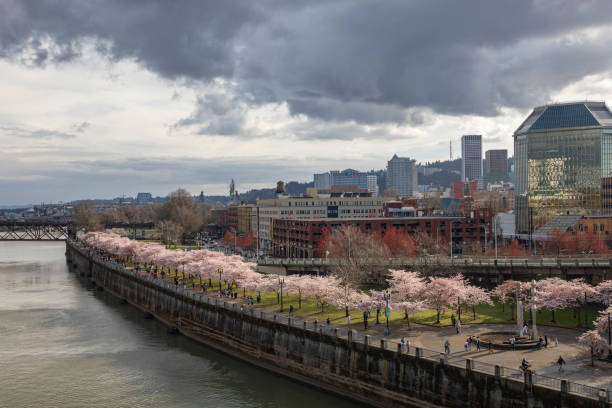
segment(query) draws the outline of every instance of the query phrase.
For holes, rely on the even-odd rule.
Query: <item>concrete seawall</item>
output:
[[[442,406],[454,407],[601,407],[608,404],[593,399],[497,375],[491,375],[447,364],[438,358],[426,358],[417,352],[409,354],[400,350],[390,350],[377,344],[357,343],[346,337],[341,338],[314,330],[277,321],[271,313],[265,313],[218,299],[180,293],[173,287],[109,264],[67,241],[66,256],[71,270],[83,275],[109,292],[159,319],[169,326],[177,328],[182,334],[248,362],[306,383],[379,407],[409,406],[414,407]]]

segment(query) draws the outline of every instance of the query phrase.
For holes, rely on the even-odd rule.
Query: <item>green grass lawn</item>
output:
[[[294,305],[294,314],[308,319],[318,319],[321,323],[329,317],[332,322],[346,325],[346,318],[344,310],[325,305],[322,311],[315,299],[302,297],[300,307],[298,293],[283,294],[284,313],[288,313],[290,305]],[[503,305],[496,303],[492,306],[484,304],[476,307],[476,316],[475,320],[472,309],[463,304],[462,320],[464,324],[475,323],[514,323],[513,316],[516,312],[510,304]],[[548,325],[571,328],[584,328],[584,308],[578,309],[564,309],[555,311],[555,322],[552,322],[552,311],[545,309],[537,312],[537,324]],[[440,318],[440,324],[436,324],[436,311],[431,309],[410,316],[410,323],[414,322],[438,326],[446,326],[451,325],[451,315],[456,314],[456,309],[442,311]],[[272,310],[280,311],[280,306],[276,292],[261,292],[261,302],[256,305]],[[174,269],[169,272],[166,269],[166,280],[171,283],[176,275],[181,285],[185,282],[191,288],[193,283],[186,274],[184,279],[181,271]],[[395,326],[408,325],[402,310],[392,310],[389,319],[389,324]],[[593,328],[592,322],[598,315],[601,308],[594,305],[588,305],[587,310],[589,327]],[[363,325],[363,311],[357,310],[350,311],[352,325]],[[212,280],[213,286],[210,290],[215,294],[218,289],[218,280]],[[259,292],[246,290],[246,295],[256,298]],[[369,322],[374,323],[376,319],[375,309],[370,315]],[[383,309],[379,317],[381,323],[386,322]],[[196,277],[193,282],[199,291],[200,279]],[[525,311],[524,319],[529,321],[529,311]],[[238,293],[241,297],[245,291],[239,287]],[[201,282],[208,284],[208,280],[204,278]]]

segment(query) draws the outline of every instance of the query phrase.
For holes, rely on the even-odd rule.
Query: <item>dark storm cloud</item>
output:
[[[355,121],[368,124],[385,122],[418,124],[424,122],[422,116],[402,112],[407,108],[422,107],[449,114],[497,115],[501,107],[527,108],[548,100],[549,94],[587,75],[606,71],[612,67],[612,54],[607,51],[608,38],[586,37],[578,41],[564,38],[569,32],[608,25],[612,2],[603,0],[577,2],[568,0],[500,1],[409,1],[397,0],[379,1],[257,2],[203,0],[183,1],[106,1],[0,0],[0,55],[31,65],[68,61],[79,55],[84,40],[94,40],[101,52],[113,60],[131,58],[164,77],[206,81],[218,76],[237,81],[240,92],[253,98],[252,104],[288,101],[292,114],[303,114],[326,121]],[[195,125],[202,133],[233,134],[241,131],[240,119],[225,114],[217,121],[197,114],[178,125]]]
[[[236,0],[143,1],[110,0],[106,1],[56,0],[1,0],[0,5],[0,43],[2,56],[22,58],[30,56],[30,64],[41,65],[50,62],[66,61],[80,54],[80,43],[87,39],[96,40],[99,51],[113,59],[134,58],[148,68],[166,77],[173,78],[182,76],[199,79],[207,79],[218,76],[231,76],[234,68],[235,58],[232,40],[245,22],[258,19],[258,13],[249,3]]]

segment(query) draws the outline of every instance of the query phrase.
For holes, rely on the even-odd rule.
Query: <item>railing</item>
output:
[[[371,265],[392,266],[456,265],[481,266],[514,267],[518,266],[541,267],[570,267],[574,266],[585,267],[608,267],[612,266],[612,258],[511,258],[505,259],[501,258],[497,259],[487,258],[463,258],[459,259],[441,258],[392,258],[386,261],[372,260]],[[305,259],[297,258],[274,258],[270,259],[257,260],[257,264],[264,266],[328,266],[337,265],[342,262],[336,259],[320,258]]]
[[[412,346],[408,343],[403,345],[380,337],[362,334],[343,325],[320,323],[300,317],[284,315],[274,312],[262,311],[251,305],[233,302],[228,299],[201,293],[193,293],[182,288],[128,269],[113,262],[108,261],[93,253],[74,246],[83,256],[91,258],[108,268],[142,281],[158,286],[182,296],[187,296],[197,301],[229,310],[237,311],[249,316],[287,326],[294,327],[332,337],[345,338],[353,342],[367,343],[369,347],[380,348],[405,355],[449,365],[482,373],[489,375],[502,377],[521,382],[525,382],[525,374],[520,370],[491,364],[472,359],[460,357],[421,347]],[[569,381],[566,381],[567,391],[563,389],[563,380],[538,374],[533,372],[531,382],[535,385],[583,396],[594,399],[612,402],[612,391]]]

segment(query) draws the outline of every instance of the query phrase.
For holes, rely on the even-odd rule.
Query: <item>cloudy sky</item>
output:
[[[457,158],[461,134],[483,133],[485,149],[512,148],[512,133],[534,106],[553,101],[581,99],[610,100],[612,93],[612,3],[608,0],[461,1],[401,0],[370,1],[350,0],[294,2],[288,1],[180,0],[0,0],[0,205],[131,195],[143,190],[162,196],[181,185],[194,193],[222,194],[233,177],[239,191],[271,186],[278,180],[311,181],[313,172],[350,167],[365,170],[383,168],[394,153],[424,161],[448,158],[450,139]]]

